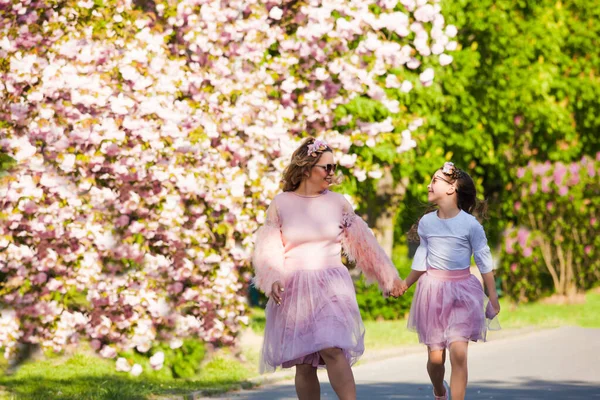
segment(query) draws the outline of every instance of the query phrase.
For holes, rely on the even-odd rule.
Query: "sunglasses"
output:
[[[329,174],[336,171],[337,165],[338,164],[332,164],[320,165],[316,164],[315,167],[319,167],[324,169],[325,170],[327,174]]]

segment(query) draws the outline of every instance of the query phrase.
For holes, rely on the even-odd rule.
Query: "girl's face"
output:
[[[444,199],[456,193],[456,188],[454,184],[447,176],[443,174],[441,168],[435,172],[429,185],[428,186],[428,201],[432,203],[437,204]]]
[[[327,189],[332,183],[334,177],[336,166],[332,152],[323,152],[320,156],[315,166],[312,167],[309,175],[306,182],[312,185],[323,190]]]

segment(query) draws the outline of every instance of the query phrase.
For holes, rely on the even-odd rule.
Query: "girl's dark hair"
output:
[[[316,150],[314,154],[309,155],[308,152],[309,146],[315,142],[316,138],[309,137],[303,141],[301,145],[295,150],[291,158],[290,164],[284,169],[282,182],[284,192],[296,190],[299,186],[306,173],[310,171],[313,166],[317,163],[321,155],[326,152],[332,152],[332,149],[326,144],[322,150]]]
[[[487,201],[477,199],[476,194],[476,187],[474,182],[470,175],[464,171],[454,167],[452,167],[450,173],[441,172],[448,177],[451,178],[452,183],[455,183],[457,195],[457,204],[458,208],[481,219],[487,219]],[[437,206],[433,205],[429,205],[424,213],[411,228],[407,234],[409,241],[418,242],[420,241],[418,234],[418,224],[422,216],[437,209]]]

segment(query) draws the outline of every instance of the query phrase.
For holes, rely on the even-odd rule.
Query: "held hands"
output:
[[[399,278],[396,278],[394,282],[393,287],[390,293],[390,295],[397,298],[397,297],[401,296],[408,290],[408,286],[405,281]]]
[[[284,291],[283,285],[278,281],[276,281],[272,284],[271,297],[275,302],[277,305],[281,305],[282,298],[282,294]]]

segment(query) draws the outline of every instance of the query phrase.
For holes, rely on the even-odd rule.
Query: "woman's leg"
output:
[[[298,364],[296,366],[295,385],[297,394],[299,400],[320,400],[320,386],[317,375],[317,368],[316,368],[309,364]]]
[[[434,394],[437,396],[442,396],[445,394],[444,381],[445,369],[446,349],[438,350],[433,350],[430,348],[428,348],[428,356],[427,369],[429,376],[434,388]]]
[[[467,364],[468,342],[458,341],[450,344],[449,348],[450,352],[450,359],[452,368],[450,385],[453,400],[464,400],[468,379],[468,368]]]
[[[329,349],[324,349],[319,352],[326,364],[329,378],[332,387],[340,400],[356,400],[356,387],[352,371],[348,361],[345,356],[342,350],[338,348],[327,348]]]

